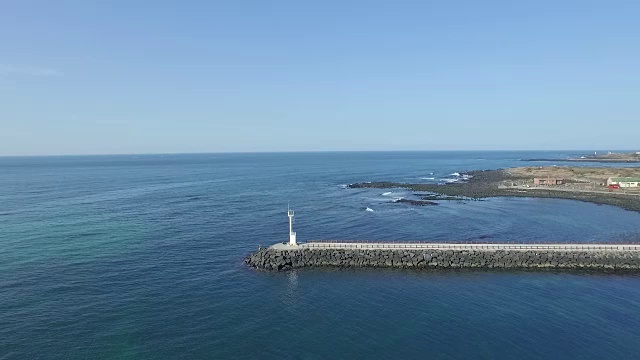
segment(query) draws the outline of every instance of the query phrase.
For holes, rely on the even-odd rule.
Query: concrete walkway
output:
[[[283,243],[274,244],[270,248],[276,250],[331,249],[363,249],[398,250],[423,249],[446,250],[472,250],[481,251],[514,250],[529,251],[533,250],[558,251],[640,251],[640,244],[608,244],[604,243],[596,244],[561,244],[557,243],[543,244],[505,243],[493,244],[476,244],[454,243],[422,242],[409,242],[405,243],[385,242],[363,242],[323,241],[319,242],[313,241],[308,242],[293,246]]]

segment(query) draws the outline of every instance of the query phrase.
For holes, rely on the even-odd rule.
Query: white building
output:
[[[640,178],[628,177],[622,177],[618,178],[609,178],[607,181],[607,186],[612,185],[618,185],[622,188],[640,187]]]

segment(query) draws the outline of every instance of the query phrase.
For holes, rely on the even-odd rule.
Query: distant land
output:
[[[612,163],[640,163],[640,151],[638,152],[622,153],[618,153],[610,152],[606,154],[598,154],[588,155],[582,156],[578,158],[544,158],[522,159],[522,161],[555,161],[578,162],[589,162]]]
[[[379,188],[383,189],[400,188],[409,189],[416,192],[413,199],[403,199],[399,202],[415,205],[437,205],[439,201],[464,200],[477,200],[493,197],[526,197],[567,199],[616,206],[628,210],[640,212],[640,187],[620,188],[608,188],[607,179],[622,177],[640,178],[640,167],[608,167],[534,166],[492,170],[471,171],[460,175],[461,181],[445,184],[403,183],[382,181],[350,184],[347,188]]]

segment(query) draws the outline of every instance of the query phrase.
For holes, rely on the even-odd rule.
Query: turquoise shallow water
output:
[[[440,358],[447,359],[636,358],[640,345],[640,275],[557,272],[499,272],[471,271],[419,272],[392,270],[309,270],[279,274],[257,273],[241,265],[242,258],[258,246],[287,240],[286,202],[296,210],[296,227],[299,239],[459,240],[532,241],[640,241],[640,214],[606,206],[554,199],[492,199],[485,201],[449,202],[433,208],[391,203],[392,198],[411,195],[403,190],[382,191],[373,189],[344,189],[341,185],[353,182],[382,180],[444,182],[459,171],[526,165],[517,159],[573,155],[568,153],[504,152],[430,152],[414,153],[203,154],[190,155],[0,158],[0,359],[27,358],[302,358]]]

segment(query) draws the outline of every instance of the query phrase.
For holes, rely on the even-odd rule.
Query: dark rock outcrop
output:
[[[402,203],[407,203],[411,205],[422,206],[438,205],[438,203],[432,201],[426,200],[418,200],[401,198],[393,202]]]

